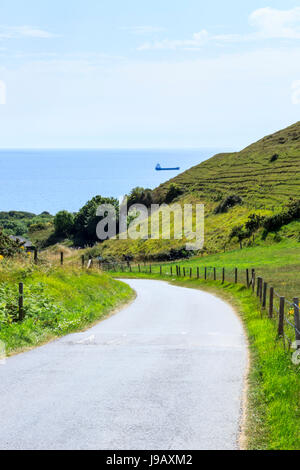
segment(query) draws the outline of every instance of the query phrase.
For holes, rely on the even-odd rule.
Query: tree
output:
[[[147,207],[150,207],[153,202],[152,194],[152,190],[148,188],[136,187],[131,190],[131,191],[128,197],[127,203],[129,209],[132,205],[137,204],[142,204]]]
[[[245,230],[248,238],[250,238],[252,234],[253,236],[253,242],[254,240],[254,234],[262,224],[264,219],[264,217],[257,214],[251,214],[245,224]]]
[[[232,240],[233,238],[237,238],[239,242],[241,250],[242,248],[242,242],[247,236],[246,232],[244,232],[243,224],[242,225],[238,226],[233,227],[229,236],[229,239]]]
[[[65,210],[64,210],[57,213],[54,219],[55,234],[58,236],[63,237],[67,237],[71,235],[73,231],[74,223],[74,218],[73,214]]]
[[[116,221],[118,230],[119,208],[119,203],[117,199],[113,198],[106,198],[99,195],[93,198],[84,205],[75,216],[74,223],[74,229],[75,243],[81,246],[89,245],[93,244],[98,240],[96,230],[97,225],[103,217],[96,216],[97,209],[100,205],[109,204],[113,205],[116,211],[116,215],[117,219]]]
[[[177,185],[173,183],[171,183],[168,189],[168,191],[165,198],[165,202],[168,204],[172,202],[174,199],[182,194],[182,192],[181,188]]]

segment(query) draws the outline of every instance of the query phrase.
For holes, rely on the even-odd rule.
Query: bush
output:
[[[137,187],[132,189],[128,197],[127,203],[128,205],[128,210],[132,205],[137,204],[142,204],[146,206],[146,207],[150,207],[153,202],[152,194],[152,190],[147,188],[146,189],[141,187]]]
[[[271,232],[279,230],[283,226],[288,224],[291,222],[300,218],[300,200],[293,200],[291,199],[289,203],[281,212],[265,218],[263,224],[263,226],[266,232]]]
[[[25,235],[27,232],[27,225],[24,223],[17,220],[11,220],[7,219],[9,220],[1,220],[1,225],[3,229],[4,229],[6,234],[10,235],[21,236]]]
[[[217,214],[225,213],[231,208],[238,204],[240,204],[242,203],[242,199],[240,196],[236,195],[230,195],[217,206],[214,212]]]
[[[67,237],[71,235],[73,231],[74,222],[74,218],[73,214],[72,214],[67,211],[64,210],[57,213],[54,219],[55,234],[56,236]]]
[[[41,284],[30,286],[24,286],[24,293],[26,296],[26,302],[24,305],[24,319],[31,317],[35,319],[35,322],[39,322],[42,327],[46,327],[50,324],[57,321],[62,313],[61,307],[57,306],[51,298],[46,294],[44,285],[40,283]],[[17,288],[4,282],[0,287],[0,330],[4,325],[8,325],[19,320],[18,301],[18,295]]]
[[[50,224],[49,223],[45,223],[39,222],[30,225],[28,231],[29,233],[33,233],[39,231],[44,230],[48,228],[49,228]]]
[[[15,255],[22,252],[21,247],[19,243],[14,241],[10,239],[8,235],[5,235],[0,229],[0,256],[3,257],[10,257]]]
[[[270,163],[272,163],[276,161],[279,157],[279,155],[278,154],[274,154],[270,159]]]
[[[183,192],[180,187],[173,183],[171,183],[166,194],[165,198],[165,202],[168,204],[169,204],[176,198],[182,194]]]

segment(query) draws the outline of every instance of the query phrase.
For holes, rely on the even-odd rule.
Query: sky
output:
[[[0,148],[194,148],[207,147],[239,149],[268,134],[285,127],[299,120],[300,102],[300,5],[294,0],[209,0],[42,0],[0,0]]]

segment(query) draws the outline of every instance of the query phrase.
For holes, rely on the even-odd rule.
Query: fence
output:
[[[285,346],[291,347],[296,339],[297,349],[300,349],[300,330],[299,307],[299,299],[295,297],[292,301],[278,294],[275,289],[271,286],[261,277],[256,275],[256,269],[247,269],[243,270],[236,268],[229,269],[225,268],[218,268],[209,266],[201,267],[183,267],[179,265],[170,265],[166,266],[158,265],[135,265],[120,263],[102,263],[102,269],[112,272],[156,274],[160,276],[168,276],[178,278],[186,278],[219,281],[223,284],[226,282],[237,284],[243,284],[252,291],[257,298],[261,307],[261,317],[265,316],[272,321],[276,321],[277,325],[277,334],[278,338],[282,338]]]
[[[104,271],[127,273],[125,272],[134,273],[156,274],[160,276],[168,276],[178,278],[186,278],[219,281],[223,284],[227,282],[238,284],[243,284],[255,294],[261,306],[261,317],[265,315],[272,321],[277,321],[277,334],[278,338],[282,338],[285,346],[291,347],[295,338],[297,347],[300,350],[300,330],[299,307],[299,298],[296,297],[291,301],[282,296],[260,276],[257,276],[255,269],[249,269],[241,270],[236,267],[229,269],[224,267],[220,269],[211,266],[197,267],[188,267],[177,265],[170,265],[164,266],[156,264],[152,265],[141,264],[133,265],[129,262],[125,263],[104,262],[99,258],[86,257],[82,255],[79,261],[68,262],[68,266],[86,268],[98,268]],[[19,283],[19,319],[21,322],[24,318],[24,303],[23,284]],[[64,255],[61,251],[59,258],[60,265],[64,266]],[[38,255],[35,251],[34,258],[34,262],[39,263]]]

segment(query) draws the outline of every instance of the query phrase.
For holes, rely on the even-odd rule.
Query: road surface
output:
[[[241,324],[231,307],[219,299],[205,292],[170,285],[164,282],[148,280],[127,280],[128,284],[137,291],[137,298],[131,305],[85,332],[70,335],[34,350],[7,359],[6,364],[0,366],[0,449],[84,449],[127,450],[136,449],[157,450],[236,449],[238,445],[243,380],[247,359],[246,343]]]

